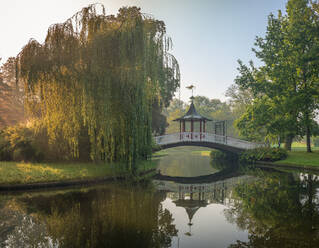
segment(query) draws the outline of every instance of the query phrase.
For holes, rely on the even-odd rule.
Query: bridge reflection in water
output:
[[[214,181],[201,183],[187,183],[185,178],[181,181],[185,181],[184,183],[176,182],[169,180],[153,180],[154,184],[159,191],[163,191],[167,193],[167,197],[170,198],[176,207],[182,207],[185,209],[188,216],[188,221],[189,231],[184,234],[190,237],[192,234],[191,228],[193,224],[193,218],[196,213],[200,208],[204,208],[211,204],[221,204],[226,206],[230,206],[234,204],[235,199],[232,195],[234,187],[240,184],[252,182],[256,180],[256,177],[246,175],[231,177],[228,178],[227,174],[223,177],[226,179],[221,179]],[[195,180],[196,182],[201,177],[196,177]],[[191,182],[192,178],[187,179]]]

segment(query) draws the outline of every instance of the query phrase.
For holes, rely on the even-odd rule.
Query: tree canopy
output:
[[[26,94],[26,105],[29,115],[38,118],[46,129],[50,142],[60,142],[71,158],[79,157],[80,142],[89,142],[91,160],[126,161],[128,166],[132,166],[137,158],[147,156],[151,153],[152,133],[151,127],[152,119],[152,107],[155,102],[160,106],[166,106],[179,85],[180,76],[178,64],[175,58],[168,52],[171,48],[171,39],[166,36],[166,29],[164,23],[140,12],[138,7],[127,7],[121,8],[116,16],[105,14],[104,5],[96,4],[85,8],[63,23],[52,25],[48,30],[45,42],[41,44],[31,39],[18,56],[19,79],[24,82]]]
[[[269,15],[267,30],[265,37],[257,37],[255,44],[256,48],[253,49],[257,58],[261,60],[262,64],[258,69],[251,61],[249,66],[245,65],[239,60],[239,75],[235,81],[236,85],[242,90],[249,90],[252,94],[251,104],[248,105],[245,112],[237,121],[237,127],[241,130],[241,134],[251,139],[259,140],[264,138],[270,142],[273,142],[278,139],[285,141],[289,150],[293,137],[306,135],[307,139],[307,150],[311,152],[310,143],[310,138],[318,124],[314,121],[316,116],[319,104],[318,100],[319,90],[319,39],[318,35],[319,25],[319,18],[317,10],[310,0],[289,0],[286,7],[287,14],[283,15],[279,10],[277,17],[272,14]]]

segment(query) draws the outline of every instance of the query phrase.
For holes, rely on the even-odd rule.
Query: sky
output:
[[[225,93],[228,87],[233,83],[237,74],[238,58],[247,64],[250,59],[259,64],[251,50],[254,45],[255,36],[264,36],[267,24],[267,18],[270,13],[276,14],[279,9],[284,11],[287,0],[96,0],[0,0],[0,55],[3,59],[2,62],[11,56],[16,56],[31,37],[43,44],[48,28],[51,24],[63,22],[85,6],[98,2],[104,4],[107,14],[116,14],[119,8],[123,6],[139,6],[143,13],[151,14],[155,18],[165,22],[168,34],[172,39],[174,45],[171,53],[175,56],[179,63],[181,75],[181,99],[187,101],[191,94],[185,87],[191,84],[195,85],[194,95],[199,95],[226,100]]]

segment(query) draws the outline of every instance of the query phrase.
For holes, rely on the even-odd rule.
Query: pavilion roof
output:
[[[188,215],[190,221],[191,221],[193,217],[199,208],[204,207],[205,207],[209,204],[204,200],[192,200],[178,199],[180,200],[173,201],[177,207],[181,207],[185,208],[186,211]]]
[[[190,106],[186,114],[181,117],[174,120],[174,121],[187,120],[192,121],[190,120],[200,121],[198,120],[212,121],[212,119],[210,119],[199,114],[196,109],[192,101]]]

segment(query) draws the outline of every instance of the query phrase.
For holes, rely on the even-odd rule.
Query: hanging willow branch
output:
[[[87,136],[90,144],[90,156],[92,160],[126,161],[128,166],[133,166],[137,158],[148,156],[151,152],[152,132],[151,134],[152,105],[153,101],[159,101],[166,106],[179,84],[180,77],[178,64],[175,58],[168,52],[171,47],[171,40],[166,37],[164,23],[142,14],[139,8],[133,7],[120,9],[117,16],[106,16],[104,5],[90,5],[74,15],[64,23],[52,25],[49,29],[44,44],[31,40],[23,49],[19,56],[19,74],[25,83],[26,95],[26,101],[30,114],[38,115],[45,124],[51,143],[63,139],[66,145],[64,149],[68,151],[70,157],[79,157],[80,143],[81,136]]]

